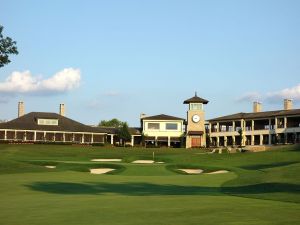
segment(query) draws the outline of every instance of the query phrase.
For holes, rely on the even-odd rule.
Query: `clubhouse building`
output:
[[[141,124],[141,128],[129,128],[131,139],[127,144],[134,146],[139,145],[152,146],[181,147],[191,148],[200,147],[252,146],[263,145],[298,143],[300,142],[300,109],[293,109],[292,99],[284,99],[284,106],[283,110],[271,111],[262,112],[262,104],[254,101],[253,112],[249,113],[238,113],[211,119],[207,121],[205,119],[204,105],[208,104],[208,100],[198,97],[196,93],[195,96],[184,101],[184,104],[188,105],[187,115],[186,119],[163,114],[152,116],[141,114],[140,120]],[[117,128],[99,127],[89,126],[65,117],[65,105],[60,103],[59,113],[37,112],[31,112],[25,115],[24,103],[19,101],[18,108],[18,118],[4,123],[0,123],[0,141],[9,142],[35,143],[50,142],[77,144],[100,144],[109,143],[113,145],[118,143]]]
[[[284,99],[284,106],[282,110],[272,111],[262,111],[262,104],[258,102],[253,103],[253,113],[239,113],[216,118],[208,120],[207,127],[207,132],[209,135],[211,146],[231,146],[240,145],[244,146],[253,145],[291,144],[300,142],[300,109],[293,109],[292,99]]]
[[[35,112],[24,114],[24,102],[19,102],[18,109],[18,118],[8,122],[4,123],[0,123],[0,140],[16,142],[45,142],[80,143],[84,144],[105,143],[107,131],[104,129],[95,127],[91,127],[80,123],[70,119],[64,116],[65,112],[65,108],[64,104],[60,104],[60,110],[59,114],[55,113]]]

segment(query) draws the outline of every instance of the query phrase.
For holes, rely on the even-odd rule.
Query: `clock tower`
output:
[[[199,147],[206,147],[205,123],[205,114],[204,110],[203,105],[208,103],[210,101],[208,101],[197,96],[197,93],[195,93],[195,96],[191,98],[184,101],[184,104],[188,104],[187,118],[186,131],[186,148]]]

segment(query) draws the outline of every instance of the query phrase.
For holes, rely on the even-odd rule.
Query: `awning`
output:
[[[202,131],[190,131],[189,130],[188,135],[202,135],[205,133]]]
[[[168,142],[168,137],[157,137],[157,141],[163,141]]]
[[[147,136],[145,136],[145,141],[155,141],[155,137]]]
[[[171,137],[171,142],[181,142],[181,138],[179,137]]]

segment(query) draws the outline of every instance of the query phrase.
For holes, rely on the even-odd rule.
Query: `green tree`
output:
[[[118,136],[123,146],[125,146],[126,142],[131,140],[131,135],[129,131],[129,128],[126,122],[124,122],[120,128],[118,130]]]
[[[243,139],[243,131],[241,127],[238,131],[240,138],[240,147],[242,147]]]
[[[121,121],[115,118],[114,118],[110,120],[104,120],[100,121],[99,125],[98,126],[106,127],[110,127],[119,128],[123,126],[124,122]]]
[[[14,41],[9,37],[4,37],[2,33],[3,29],[3,26],[0,25],[0,67],[2,67],[7,64],[11,62],[9,59],[9,55],[12,54],[18,54],[18,51],[16,45],[16,41]]]

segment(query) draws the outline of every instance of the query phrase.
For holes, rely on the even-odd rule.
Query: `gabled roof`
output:
[[[200,103],[207,104],[209,101],[205,99],[201,98],[197,96],[197,93],[195,93],[195,96],[191,98],[184,101],[184,104],[196,103]]]
[[[225,116],[221,117],[219,117],[208,120],[209,122],[220,121],[234,120],[243,119],[255,119],[272,118],[282,116],[295,115],[299,115],[300,117],[300,109],[293,109],[291,110],[284,110],[270,111],[251,113],[244,113],[242,112]]]
[[[163,114],[159,114],[161,115],[158,115],[147,117],[142,118],[142,120],[185,120],[182,118],[176,117]]]
[[[52,131],[56,131],[77,132],[84,132],[103,133],[107,133],[107,130],[103,128],[95,127],[88,126],[68,118],[60,115],[56,113],[40,112],[33,112],[26,114],[23,116],[10,121],[5,123],[1,123],[0,125],[0,129],[12,129],[29,130]],[[38,125],[37,120],[40,119],[58,119],[58,125]]]

